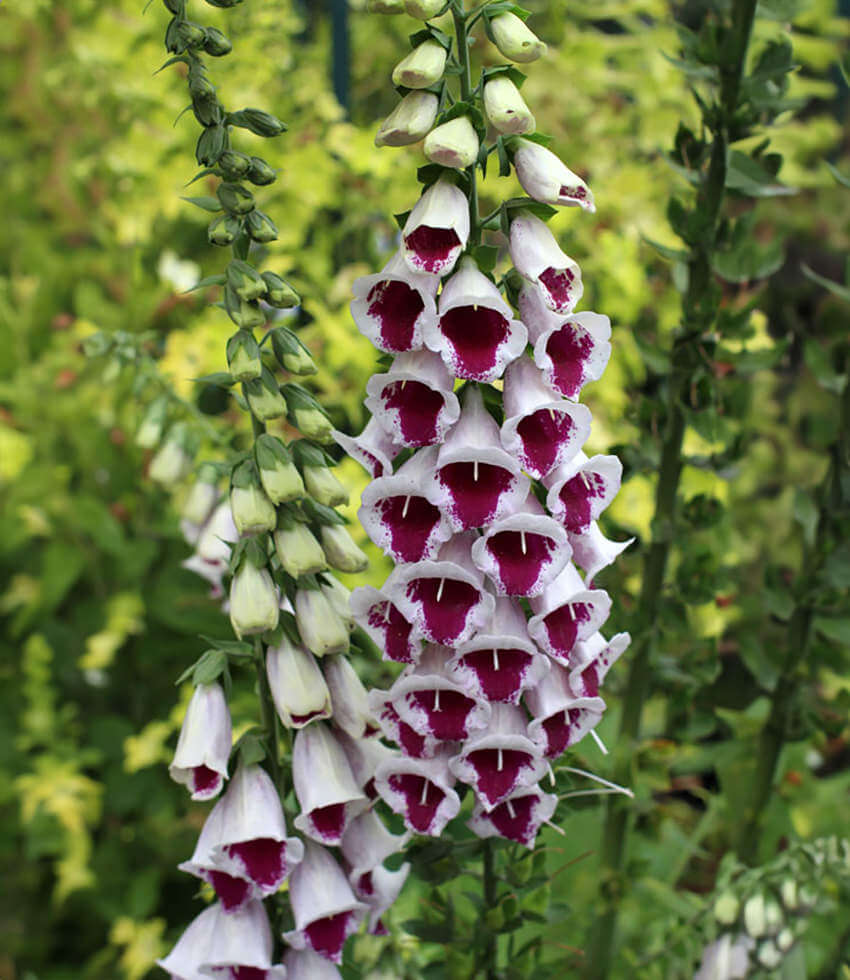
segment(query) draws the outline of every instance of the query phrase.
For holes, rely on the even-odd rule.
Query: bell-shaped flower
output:
[[[548,490],[547,507],[551,514],[571,533],[578,534],[585,532],[611,502],[619,491],[622,473],[622,464],[615,455],[596,455],[590,458],[580,451],[574,458],[551,471],[543,481]]]
[[[451,525],[438,506],[440,495],[433,478],[437,456],[437,447],[429,447],[418,452],[400,467],[395,475],[377,478],[364,489],[358,516],[365,530],[374,543],[397,562],[414,562],[435,557],[440,548],[452,535]]]
[[[491,77],[485,84],[483,91],[484,110],[489,121],[498,132],[510,135],[521,135],[534,132],[536,125],[535,119],[516,85],[506,74]]]
[[[433,93],[424,91],[411,91],[405,95],[383,122],[377,131],[374,141],[377,147],[387,146],[398,147],[418,142],[428,134],[435,122],[438,110],[439,100]]]
[[[440,279],[423,266],[412,266],[401,253],[396,253],[379,273],[356,279],[352,286],[354,297],[350,307],[352,316],[358,328],[374,346],[383,351],[394,354],[420,349],[423,344],[423,330],[426,324],[436,321],[436,309],[435,298]]]
[[[233,519],[240,536],[252,535],[269,532],[274,529],[276,521],[275,507],[262,488],[257,467],[253,461],[249,460],[241,464],[233,471],[230,490],[230,502]]]
[[[450,760],[449,768],[459,780],[474,787],[477,798],[485,809],[492,809],[518,790],[528,788],[536,783],[546,771],[547,766],[539,749],[528,736],[526,715],[523,709],[509,704],[496,703],[491,706],[492,713],[486,730],[471,735],[462,746],[461,752]]]
[[[423,149],[426,156],[431,162],[447,168],[464,169],[474,164],[478,158],[479,148],[478,136],[468,116],[462,115],[436,126],[425,138]]]
[[[739,980],[751,975],[750,951],[756,946],[755,941],[748,935],[741,933],[736,936],[726,931],[717,939],[704,947],[699,968],[694,975],[693,980]]]
[[[553,518],[545,514],[532,490],[521,506],[490,524],[472,546],[471,557],[476,566],[490,579],[499,595],[522,596],[537,596],[561,572],[572,554],[566,533]]]
[[[459,403],[453,391],[453,378],[439,355],[427,350],[422,350],[398,355],[387,373],[373,375],[367,384],[366,406],[397,444],[418,447],[442,442],[448,429],[458,420],[460,413]]]
[[[289,895],[296,928],[284,934],[283,939],[296,950],[309,949],[335,963],[341,963],[343,946],[349,935],[356,931],[368,908],[355,898],[345,874],[329,851],[313,842],[306,842],[304,859],[293,872],[289,882]]]
[[[376,734],[379,730],[368,703],[368,695],[356,671],[347,658],[341,655],[324,658],[322,665],[324,676],[331,695],[333,720],[335,725],[353,739]]]
[[[192,456],[188,453],[181,439],[169,437],[151,459],[148,469],[148,475],[150,479],[168,489],[175,487],[191,471],[192,463]]]
[[[370,898],[374,896],[372,873],[382,865],[384,861],[404,848],[411,836],[409,832],[399,835],[391,834],[374,810],[370,809],[359,816],[349,825],[342,839],[341,849],[348,871],[349,882],[362,901],[371,904]]]
[[[569,663],[569,656],[577,640],[585,640],[598,630],[608,617],[611,607],[611,599],[607,592],[600,590],[587,590],[574,566],[568,563],[562,572],[544,591],[540,596],[530,600],[534,614],[528,622],[528,631],[533,640],[557,662],[564,664]]]
[[[326,958],[306,948],[302,950],[290,949],[283,955],[283,964],[286,969],[286,980],[342,980],[342,976],[336,966]]]
[[[607,641],[601,633],[597,632],[585,641],[577,643],[570,658],[571,671],[569,678],[570,687],[578,697],[597,697],[599,692],[599,687],[610,668],[628,647],[631,641],[630,634],[623,632],[615,635]]]
[[[327,654],[342,653],[347,652],[349,645],[349,627],[321,588],[298,588],[295,599],[295,612],[299,633],[304,644],[315,656],[321,657]]]
[[[206,977],[228,980],[285,980],[287,973],[285,967],[272,965],[273,941],[268,919],[262,901],[253,900],[237,911],[227,912],[220,903],[208,907],[191,923],[169,955],[156,963],[177,980],[201,980]]]
[[[430,758],[442,751],[442,742],[430,733],[424,734],[416,731],[402,719],[393,703],[394,688],[388,691],[374,689],[369,692],[369,701],[372,712],[380,725],[384,736],[399,746],[405,756],[413,758]]]
[[[352,738],[340,730],[337,737],[345,752],[357,784],[371,801],[377,798],[374,782],[375,772],[382,763],[398,756],[398,750],[389,747],[378,738],[372,737]]]
[[[367,556],[354,541],[346,527],[341,524],[334,524],[321,526],[321,545],[329,565],[339,571],[351,574],[363,571],[368,565],[369,561]]]
[[[604,371],[610,358],[611,348],[609,340],[611,333],[610,321],[607,317],[591,312],[582,312],[565,317],[552,312],[546,305],[539,289],[527,283],[521,288],[518,304],[522,318],[528,330],[529,339],[533,346],[534,360],[543,373],[545,383],[554,391],[568,398],[577,399],[584,384],[598,379]]]
[[[397,64],[392,73],[393,85],[413,89],[423,89],[432,86],[442,78],[446,64],[447,50],[435,40],[427,40],[417,46],[403,59]]]
[[[573,561],[584,570],[586,582],[591,583],[599,571],[613,563],[619,555],[633,543],[634,537],[622,542],[615,542],[605,536],[600,529],[596,521],[591,521],[589,527],[579,534],[568,532],[568,537],[573,550]]]
[[[440,179],[425,190],[411,211],[402,231],[402,252],[405,262],[414,273],[426,273],[440,277],[450,274],[466,245],[470,230],[470,215],[468,201],[463,191],[448,179]]]
[[[334,440],[346,453],[351,458],[358,462],[373,478],[391,474],[393,470],[392,461],[398,453],[399,448],[394,442],[391,435],[387,432],[376,418],[371,418],[359,436],[354,437],[333,429]]]
[[[226,562],[212,563],[205,561],[197,552],[181,562],[181,567],[201,577],[211,585],[210,598],[218,599],[223,596],[222,582],[227,569]]]
[[[471,692],[489,701],[518,704],[523,691],[537,682],[549,668],[549,660],[540,653],[528,635],[525,616],[519,604],[509,598],[497,598],[492,618],[487,625],[470,640],[460,645],[449,662],[455,674],[471,685]]]
[[[436,501],[449,520],[453,529],[459,531],[488,524],[507,513],[527,497],[530,485],[528,478],[522,473],[519,462],[506,451],[502,445],[497,424],[486,410],[481,393],[476,386],[470,386],[465,393],[461,417],[440,448],[435,475],[440,494]]]
[[[297,732],[293,745],[292,770],[294,790],[302,812],[295,820],[296,829],[325,845],[338,845],[349,822],[367,807],[368,801],[356,783],[344,750],[331,729],[322,722],[314,722]]]
[[[534,215],[522,213],[510,223],[510,251],[513,264],[522,275],[536,285],[547,308],[559,314],[569,314],[581,298],[583,289],[579,266],[561,250],[554,236],[545,223]]]
[[[595,211],[593,195],[585,182],[568,168],[554,153],[536,142],[520,138],[514,153],[513,161],[519,182],[528,195],[538,201],[552,205],[577,206],[591,213]]]
[[[551,820],[557,806],[557,796],[544,793],[537,787],[529,789],[520,789],[491,810],[485,809],[480,800],[476,802],[472,816],[466,825],[480,838],[487,838],[497,836],[522,844],[530,849],[534,847],[535,840],[540,827]]]
[[[426,324],[423,334],[425,344],[442,357],[449,370],[457,377],[478,381],[491,382],[501,377],[506,365],[520,356],[527,343],[526,327],[513,317],[513,310],[503,298],[494,283],[481,272],[473,258],[467,257],[461,261],[458,269],[444,286],[439,298],[437,323]]]
[[[301,476],[292,460],[291,455],[280,439],[267,433],[262,433],[256,440],[254,450],[261,483],[268,497],[275,505],[298,499],[304,495],[304,488]]]
[[[238,541],[239,535],[233,520],[229,502],[222,502],[215,510],[199,536],[197,543],[197,553],[202,560],[217,568],[225,569],[229,560],[231,551],[230,545]]]
[[[435,560],[426,560],[411,564],[397,566],[384,584],[384,593],[421,635],[433,643],[454,646],[468,639],[490,619],[495,599],[484,588],[482,575],[472,562],[470,555],[470,539],[465,535],[458,535],[442,546]]]
[[[465,678],[454,674],[447,662],[448,651],[438,646],[427,646],[418,665],[411,672],[400,675],[387,694],[400,719],[420,735],[433,737],[439,741],[460,741],[469,738],[471,734],[488,726],[492,708],[487,702],[477,698]]]
[[[567,669],[554,663],[548,674],[525,694],[525,702],[534,717],[528,726],[528,734],[548,760],[563,754],[566,748],[577,743],[600,722],[605,708],[605,703],[600,697],[579,697],[570,685],[570,675]]]
[[[523,356],[512,364],[505,373],[504,388],[505,420],[501,428],[501,438],[504,448],[519,459],[523,468],[535,478],[541,479],[557,466],[570,461],[578,452],[590,434],[592,416],[587,406],[554,397],[545,383],[541,372],[530,358]]]
[[[512,12],[505,12],[489,19],[489,34],[493,42],[505,58],[518,63],[528,63],[536,60],[546,53],[547,47],[526,25],[522,19]]]
[[[380,796],[392,810],[402,816],[408,828],[417,833],[437,837],[441,834],[447,823],[457,815],[460,809],[460,800],[453,788],[455,780],[448,768],[448,754],[442,753],[432,758],[417,758],[401,757],[383,764],[376,773],[375,783]]]
[[[212,885],[227,913],[243,907],[252,899],[274,894],[303,855],[303,843],[296,838],[288,838],[278,792],[269,776],[259,765],[240,766],[225,793],[208,815],[191,859],[178,865],[181,870],[207,881]]]
[[[323,675],[312,653],[297,645],[283,631],[279,644],[268,649],[266,657],[266,669],[269,686],[278,716],[286,728],[300,729],[312,721],[330,718],[332,713],[331,696]]]
[[[415,632],[412,625],[395,605],[383,593],[372,587],[359,587],[353,591],[351,599],[351,611],[355,621],[369,636],[382,652],[384,659],[408,665],[418,660],[423,642]]]
[[[392,870],[381,865],[360,877],[355,893],[370,908],[368,932],[373,935],[388,935],[388,930],[380,918],[396,902],[409,875],[412,866],[406,861],[398,869]]]
[[[232,579],[230,590],[230,606],[229,613],[232,626],[238,637],[265,632],[276,628],[278,624],[280,601],[277,588],[267,568],[258,564],[264,558],[258,554],[244,556]]]
[[[324,550],[307,525],[296,518],[294,514],[283,509],[279,516],[277,529],[274,534],[274,540],[277,556],[284,571],[295,579],[303,575],[314,574],[325,569],[327,564]]]
[[[169,767],[169,774],[173,780],[188,787],[194,800],[208,800],[218,795],[228,772],[227,766],[232,742],[232,724],[225,695],[219,683],[197,685],[187,708],[181,729],[173,761]]]
[[[205,465],[200,468],[198,478],[189,490],[181,511],[181,520],[196,528],[198,533],[210,517],[220,495],[218,487],[218,475],[215,468]]]

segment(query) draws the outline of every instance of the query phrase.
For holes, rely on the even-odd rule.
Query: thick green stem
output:
[[[631,780],[632,760],[639,740],[643,708],[650,689],[651,667],[666,568],[674,536],[678,487],[683,463],[681,453],[686,424],[685,407],[696,362],[694,339],[711,326],[718,312],[714,301],[711,262],[720,220],[725,187],[730,125],[737,105],[757,0],[735,0],[732,14],[735,57],[729,57],[728,67],[721,72],[721,122],[715,131],[708,172],[698,193],[696,206],[703,219],[704,235],[701,242],[693,247],[688,265],[688,285],[683,301],[682,327],[674,344],[667,393],[667,425],[662,447],[652,526],[652,541],[644,556],[642,588],[636,613],[636,638],[622,709],[614,781],[627,785]],[[625,890],[623,867],[629,828],[630,809],[624,797],[611,795],[607,800],[601,852],[601,885],[605,905],[592,930],[588,947],[587,980],[601,980],[608,976],[614,951],[619,899]]]
[[[464,3],[460,2],[452,8],[455,31],[457,57],[461,65],[460,82],[462,101],[469,103],[473,100],[473,92],[467,18],[463,8]],[[470,244],[475,245],[480,242],[480,226],[476,167],[474,163],[464,171],[469,179]]]
[[[482,843],[483,885],[484,913],[496,907],[497,903],[497,881],[494,865],[494,853],[492,840],[486,839]],[[485,927],[486,944],[484,959],[484,974],[487,980],[496,980],[497,976],[498,944],[498,934],[486,928],[486,922]]]

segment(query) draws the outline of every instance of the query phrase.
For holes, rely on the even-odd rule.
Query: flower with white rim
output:
[[[423,149],[426,156],[431,162],[447,168],[462,170],[473,165],[477,160],[480,146],[478,136],[468,116],[460,115],[435,127],[425,138]]]
[[[431,38],[419,44],[404,58],[397,64],[392,73],[392,81],[395,86],[413,89],[425,89],[442,79],[446,64],[447,49]]]
[[[314,655],[292,641],[286,633],[282,630],[280,641],[275,645],[268,648],[266,656],[266,670],[270,689],[278,716],[286,728],[295,729],[303,727],[312,721],[326,719],[332,715],[331,695]]]
[[[433,126],[438,112],[439,100],[433,93],[424,91],[412,91],[406,94],[381,124],[375,136],[374,142],[376,147],[388,146],[397,147],[416,143],[427,135]]]
[[[375,773],[380,764],[398,756],[398,750],[387,745],[378,738],[372,736],[360,738],[352,738],[343,732],[338,732],[337,737],[346,754],[356,782],[370,800],[377,798],[374,782]],[[370,699],[370,712],[372,703]]]
[[[599,687],[611,667],[628,647],[631,641],[630,633],[624,632],[616,634],[608,640],[598,631],[586,640],[578,642],[570,656],[571,669],[569,679],[571,689],[580,697],[597,697]]]
[[[489,77],[484,86],[483,93],[484,108],[487,118],[498,132],[510,135],[521,135],[534,132],[536,125],[535,119],[517,87],[506,73]]]
[[[453,389],[454,378],[439,355],[428,349],[398,354],[388,372],[372,375],[367,384],[366,408],[399,445],[419,447],[442,442],[446,432],[459,419],[460,407]]]
[[[330,567],[342,572],[351,574],[363,571],[368,565],[369,561],[367,556],[354,541],[346,527],[341,524],[330,524],[321,526],[321,544]]]
[[[232,742],[232,724],[226,699],[222,687],[217,683],[196,685],[185,714],[173,760],[169,768],[169,774],[173,780],[188,787],[194,800],[208,800],[218,795],[228,774],[228,763]]]
[[[415,758],[400,756],[381,765],[376,773],[375,782],[378,793],[391,809],[402,816],[408,828],[417,833],[436,837],[440,836],[447,823],[457,815],[460,809],[460,800],[453,788],[455,781],[448,768],[450,750],[428,758]]]
[[[392,461],[398,453],[399,448],[377,419],[373,416],[358,436],[350,436],[337,430],[333,430],[334,441],[345,451],[347,455],[356,461],[374,478],[391,474],[393,470]]]
[[[379,350],[395,354],[420,349],[423,344],[423,328],[436,320],[436,294],[440,279],[423,265],[412,267],[408,257],[400,252],[394,255],[379,273],[361,277],[355,280],[352,287],[354,298],[350,305],[351,314],[360,332]],[[417,229],[423,229],[441,236],[448,235],[459,241],[452,227],[431,228],[420,222],[412,234],[416,240],[424,234]],[[428,211],[424,216],[427,220],[437,220],[432,208],[422,208],[419,212]],[[465,196],[453,185],[448,185],[460,194],[465,204]],[[431,201],[427,192],[419,201]],[[415,207],[407,223],[417,211]]]
[[[471,255],[461,261],[457,270],[443,287],[438,304],[439,321],[426,325],[423,334],[425,344],[442,357],[451,373],[463,379],[491,382],[502,376],[505,366],[520,356],[527,343],[527,332],[523,322],[514,319],[514,313],[493,282],[482,273]]]
[[[515,145],[513,160],[518,180],[527,194],[535,200],[555,206],[577,206],[591,213],[595,211],[593,195],[586,183],[574,173],[553,153],[540,144],[526,138],[518,138]]]
[[[379,730],[369,706],[367,692],[354,668],[345,656],[337,655],[323,658],[322,670],[331,695],[334,725],[351,738],[358,739],[368,735],[375,735]]]
[[[310,949],[297,950],[289,948],[283,956],[283,964],[286,969],[286,980],[342,980],[342,976],[335,965],[327,959]]]
[[[540,827],[550,821],[556,809],[558,800],[554,794],[546,794],[537,786],[516,791],[497,806],[489,811],[484,808],[480,800],[477,800],[471,817],[467,822],[467,826],[480,838],[499,836],[521,844],[530,849],[534,847],[535,840]]]
[[[589,459],[581,450],[573,459],[555,468],[542,480],[548,491],[546,503],[549,511],[570,533],[579,534],[589,529],[591,522],[596,520],[618,493],[621,484],[622,464],[617,456],[610,455],[595,455]]]
[[[552,312],[546,305],[538,288],[530,283],[525,283],[520,291],[518,303],[521,315],[528,331],[529,340],[533,346],[534,360],[543,373],[545,383],[555,392],[571,399],[577,399],[584,384],[599,379],[607,366],[611,352],[610,336],[611,332],[610,320],[605,316],[588,311],[564,316]]]
[[[551,670],[533,687],[525,695],[525,702],[534,719],[528,725],[528,737],[535,743],[546,758],[551,759],[560,756],[568,747],[577,743],[600,722],[606,706],[601,697],[578,697],[569,684],[569,671],[558,664],[553,664]]]
[[[588,590],[574,566],[569,562],[556,579],[548,585],[541,595],[530,600],[531,607],[534,614],[528,621],[528,632],[536,644],[558,662],[567,665],[569,656],[577,640],[585,640],[598,630],[608,617],[611,607],[611,597],[603,590]]]
[[[408,723],[402,720],[393,703],[392,690],[388,691],[373,689],[369,691],[369,706],[380,725],[385,737],[399,746],[406,757],[415,758],[430,758],[442,752],[442,743],[433,735],[429,733],[423,734],[414,730]],[[382,761],[391,762],[391,758]]]
[[[301,812],[295,820],[296,828],[309,837],[325,845],[338,845],[349,822],[368,806],[368,801],[355,780],[345,752],[331,729],[324,722],[316,721],[296,732],[292,756],[292,781]]]
[[[568,531],[568,538],[573,549],[573,562],[582,568],[585,574],[585,580],[590,584],[599,571],[613,563],[619,555],[631,545],[635,539],[631,538],[621,542],[616,542],[606,537],[600,529],[596,521],[592,521],[587,529],[577,534]]]
[[[553,396],[540,371],[531,359],[524,355],[506,369],[504,380],[504,404],[505,420],[500,430],[501,440],[505,450],[517,457],[525,470],[536,479],[542,479],[557,466],[568,462],[578,453],[590,434],[592,415],[587,406]]]
[[[513,219],[510,226],[510,252],[512,261],[516,269],[536,286],[547,308],[558,314],[570,314],[584,292],[579,265],[563,252],[549,228],[543,221],[530,213],[522,212]]]
[[[409,664],[418,660],[422,645],[422,640],[395,604],[382,592],[370,586],[364,586],[353,590],[351,600],[351,611],[356,623],[360,625],[382,652],[384,659],[400,663]]]
[[[383,867],[383,861],[404,848],[410,837],[410,832],[400,835],[392,835],[372,809],[364,813],[349,825],[343,838],[341,848],[348,870],[349,881],[358,898],[370,907],[369,932],[381,934],[380,917],[396,900],[409,874],[410,864],[405,862],[395,872]]]
[[[321,588],[305,588],[298,588],[295,599],[295,614],[299,632],[305,646],[318,657],[330,654],[346,652],[349,646],[349,630],[347,622],[341,617]]]
[[[424,191],[408,216],[402,231],[402,255],[410,270],[415,273],[445,276],[451,272],[467,243],[470,231],[470,215],[468,201],[463,191],[449,179],[441,178]]]
[[[520,63],[528,63],[539,59],[547,50],[546,44],[536,36],[516,14],[509,11],[488,19],[489,35],[503,56],[512,61]]]

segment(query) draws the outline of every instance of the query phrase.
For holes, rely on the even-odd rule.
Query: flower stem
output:
[[[493,841],[486,838],[482,843],[483,885],[483,914],[497,906],[497,879],[495,875]],[[497,976],[498,944],[498,934],[486,928],[486,922],[485,927],[486,944],[484,960],[485,977],[489,980],[496,980]]]
[[[256,636],[254,640],[255,663],[257,676],[260,708],[261,723],[266,733],[267,752],[273,781],[282,797],[286,795],[281,784],[280,752],[278,743],[277,716],[269,685],[265,667],[263,646],[260,637]]]
[[[462,7],[464,2],[460,1],[451,8],[455,29],[457,55],[461,66],[460,81],[462,102],[472,103],[473,93],[468,31],[467,15]],[[478,200],[477,177],[476,173],[477,163],[465,169],[469,184],[470,234],[469,241],[473,246],[480,242],[480,223]]]

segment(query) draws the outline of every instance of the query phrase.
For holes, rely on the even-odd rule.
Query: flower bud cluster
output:
[[[398,250],[381,272],[356,281],[351,312],[360,331],[394,360],[368,383],[366,403],[372,418],[358,439],[338,434],[338,442],[372,474],[358,515],[369,536],[397,565],[381,589],[359,588],[352,595],[352,613],[389,659],[405,666],[390,690],[370,692],[370,703],[386,735],[399,745],[403,754],[378,767],[376,790],[412,831],[437,837],[462,808],[457,783],[471,786],[476,804],[467,825],[480,837],[501,836],[532,847],[540,825],[552,819],[558,799],[539,785],[554,760],[596,727],[606,707],[598,691],[606,673],[630,642],[627,633],[607,639],[601,633],[612,599],[591,580],[627,546],[607,540],[596,522],[619,489],[622,467],[616,456],[584,454],[592,413],[578,400],[584,383],[599,379],[610,357],[610,322],[598,313],[573,311],[583,295],[580,267],[561,250],[545,222],[555,204],[595,210],[589,187],[542,144],[519,136],[534,131],[534,118],[517,90],[515,68],[486,69],[476,91],[466,86],[442,121],[425,137],[424,152],[437,167],[424,168],[424,191],[404,222]],[[478,102],[529,198],[509,201],[498,212],[514,269],[505,279],[505,295],[483,265],[474,183],[477,161],[498,147],[479,145],[486,133]],[[486,14],[487,33],[505,57],[530,62],[546,49],[513,13]],[[407,79],[410,65],[438,66],[432,42],[414,35],[415,51],[397,66],[393,80]],[[387,138],[389,119],[381,128],[377,143],[395,145],[423,137],[424,113],[405,139]],[[465,59],[467,14],[454,3],[458,58]],[[414,86],[401,105],[421,97]],[[460,64],[461,79],[469,78],[468,63]]]

